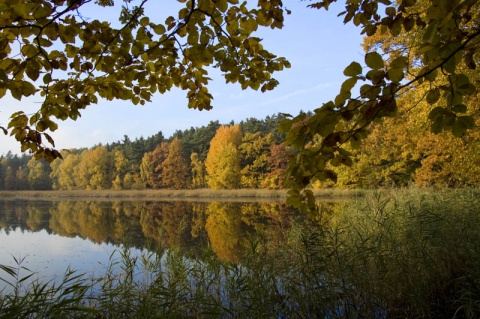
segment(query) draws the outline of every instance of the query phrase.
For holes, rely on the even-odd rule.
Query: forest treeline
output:
[[[283,119],[283,115],[277,114],[261,120],[250,118],[238,123],[221,124],[217,121],[212,121],[206,126],[176,132],[166,139],[161,132],[151,137],[132,140],[126,136],[120,141],[105,145],[97,145],[91,148],[66,150],[62,152],[63,159],[58,159],[50,164],[27,155],[20,156],[9,153],[0,157],[0,190],[89,190],[112,189],[120,190],[141,189],[187,189],[200,188],[223,189],[254,188],[280,189],[285,187],[285,173],[289,160],[295,160],[295,154],[284,143],[284,134],[279,132],[278,127]],[[396,118],[384,120],[374,125],[366,142],[356,148],[353,142],[349,150],[352,160],[340,154],[331,161],[332,170],[337,173],[337,182],[316,180],[311,187],[370,188],[407,186],[412,184],[420,186],[453,187],[478,186],[480,178],[480,154],[479,130],[475,129],[459,138],[447,133],[433,134],[424,129],[428,126],[427,120],[417,115],[425,110],[419,105]]]

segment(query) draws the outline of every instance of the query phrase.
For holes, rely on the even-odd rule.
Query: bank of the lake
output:
[[[31,199],[40,200],[44,199],[48,200],[55,199],[77,199],[81,198],[96,199],[112,199],[139,200],[143,199],[152,200],[158,199],[159,200],[203,200],[219,199],[226,200],[244,200],[248,199],[259,200],[285,200],[287,196],[287,190],[255,189],[211,190],[213,189],[191,189],[181,190],[159,189],[151,189],[147,190],[48,190],[44,191],[34,190],[4,191],[0,191],[0,199],[22,199],[26,200]],[[315,196],[320,199],[336,199],[360,197],[372,192],[372,190],[352,190],[344,189],[326,188],[313,190]]]

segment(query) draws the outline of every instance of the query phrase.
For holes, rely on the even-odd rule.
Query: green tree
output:
[[[191,127],[190,129],[182,131],[177,130],[172,136],[173,138],[177,137],[181,139],[184,147],[185,153],[190,156],[194,152],[198,154],[200,160],[203,161],[205,160],[208,152],[211,139],[215,136],[216,132],[220,126],[218,119],[217,121],[212,121],[206,126],[199,127],[195,128]]]
[[[89,1],[41,0],[32,2],[3,2],[1,12],[2,26],[0,30],[1,80],[0,98],[8,91],[15,99],[36,95],[43,98],[38,111],[29,115],[21,111],[12,115],[5,132],[9,131],[22,145],[22,151],[28,150],[50,161],[62,154],[45,146],[44,141],[54,142],[47,132],[57,130],[56,120],[77,119],[82,109],[97,103],[99,98],[110,100],[119,99],[142,105],[151,100],[152,94],[165,92],[175,87],[185,90],[189,108],[210,109],[212,97],[207,87],[210,80],[208,73],[210,67],[220,68],[227,82],[238,83],[244,90],[248,87],[264,91],[274,89],[278,83],[270,74],[290,66],[285,59],[277,57],[263,48],[261,39],[253,35],[259,26],[274,28],[282,28],[284,12],[281,1],[259,1],[258,5],[253,7],[231,0],[207,1],[182,1],[182,8],[161,22],[156,15],[147,16],[145,7],[149,0],[138,1],[138,5],[133,6],[125,0],[119,14],[119,23],[85,19],[82,13],[86,8],[108,12],[114,10],[112,0]]]
[[[10,151],[2,159],[1,163],[4,169],[3,181],[4,183],[3,187],[7,190],[21,190],[28,189],[28,169],[26,164],[30,160],[30,156],[26,156],[24,153],[22,156],[13,155]]]
[[[8,166],[5,173],[4,186],[5,184],[4,189],[7,190],[15,190],[16,188],[16,179],[15,174],[12,167]]]
[[[3,163],[3,155],[0,159],[0,190],[4,190],[5,188],[5,175],[6,171],[5,167]]]
[[[27,167],[26,166],[22,166],[17,169],[15,176],[15,189],[18,190],[27,190],[29,189],[29,185],[28,181],[29,171]]]
[[[211,141],[209,151],[205,162],[205,166],[207,174],[207,184],[214,189],[229,189],[238,188],[240,185],[240,153],[238,149],[242,139],[242,133],[239,125],[233,125],[231,126],[221,126],[217,131],[214,137]]]

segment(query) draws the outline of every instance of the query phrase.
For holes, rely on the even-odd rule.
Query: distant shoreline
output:
[[[210,200],[214,199],[229,200],[257,200],[282,201],[287,198],[287,190],[249,189],[219,190],[206,189],[176,190],[160,189],[162,190],[48,190],[44,191],[36,190],[28,190],[0,191],[0,200],[29,200],[86,199],[110,200],[114,199],[131,200]],[[315,189],[314,193],[316,197],[333,199],[363,196],[367,192],[359,190],[323,189]]]

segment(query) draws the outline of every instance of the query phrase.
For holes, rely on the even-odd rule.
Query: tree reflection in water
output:
[[[126,201],[88,200],[71,201],[63,200],[61,201],[29,201],[25,202],[7,201],[0,201],[0,228],[7,232],[18,227],[23,231],[34,232],[42,230],[65,237],[80,237],[96,243],[106,243],[138,248],[162,249],[170,248],[193,255],[201,254],[207,247],[211,247],[219,259],[238,264],[252,242],[265,241],[277,244],[283,242],[282,233],[291,227],[293,218],[299,214],[282,203],[274,202],[232,202],[150,201]],[[309,223],[308,219],[302,218],[304,223]]]

